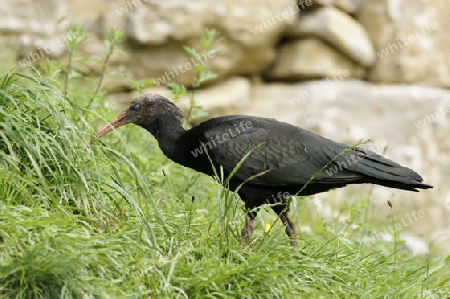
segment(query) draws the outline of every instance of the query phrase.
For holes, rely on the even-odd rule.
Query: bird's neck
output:
[[[174,115],[170,114],[163,114],[150,126],[144,126],[157,140],[161,149],[165,155],[173,161],[178,162],[180,153],[178,146],[179,141],[182,134],[186,132],[181,123],[182,120]]]

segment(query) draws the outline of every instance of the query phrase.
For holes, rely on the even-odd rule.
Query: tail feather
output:
[[[374,183],[388,187],[413,191],[419,192],[417,189],[424,189],[433,188],[433,186],[423,183],[423,178],[418,173],[411,169],[403,166],[395,162],[374,153],[370,153],[358,162],[356,171],[369,177],[369,178]]]

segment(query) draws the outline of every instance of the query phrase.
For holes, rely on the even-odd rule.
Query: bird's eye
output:
[[[136,103],[133,108],[134,108],[135,111],[138,111],[141,107],[142,106],[138,103]]]

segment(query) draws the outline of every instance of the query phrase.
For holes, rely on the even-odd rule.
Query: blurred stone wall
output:
[[[174,80],[188,85],[191,81],[192,72],[178,70],[178,75],[171,76],[169,72],[190,62],[181,45],[198,46],[200,36],[205,28],[217,28],[224,37],[218,46],[224,51],[206,62],[221,78],[235,76],[261,77],[265,80],[292,81],[322,78],[333,76],[340,70],[349,71],[344,79],[359,78],[378,83],[422,83],[435,86],[450,87],[450,37],[447,33],[450,29],[450,8],[445,0],[314,0],[257,0],[192,0],[188,1],[176,0],[82,0],[78,1],[62,0],[3,0],[0,9],[0,39],[8,50],[13,52],[18,62],[35,64],[41,59],[47,57],[60,57],[64,55],[65,28],[71,24],[82,24],[90,37],[82,46],[82,50],[89,55],[100,55],[102,51],[101,39],[113,27],[123,29],[126,33],[126,40],[122,47],[131,55],[112,59],[127,75],[135,78],[154,77],[167,81]],[[99,71],[93,66],[83,71],[92,72]]]

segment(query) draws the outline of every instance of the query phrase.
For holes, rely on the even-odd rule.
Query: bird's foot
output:
[[[298,247],[298,244],[296,240],[292,237],[290,237],[290,242],[291,246],[296,247]]]
[[[246,244],[253,233],[254,229],[254,222],[253,218],[248,215],[246,215],[246,222],[244,227],[241,232],[242,236],[240,243],[242,245]]]

